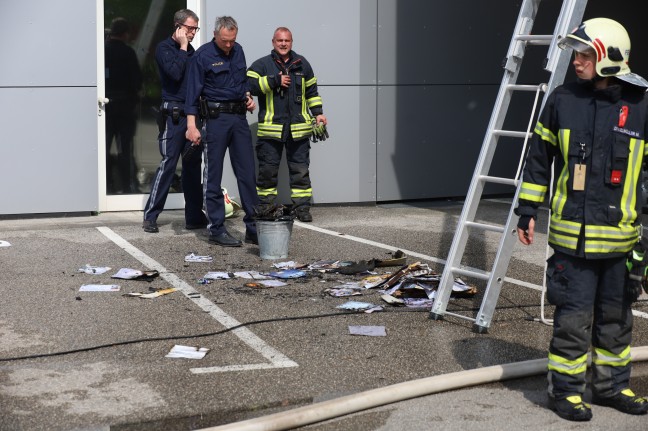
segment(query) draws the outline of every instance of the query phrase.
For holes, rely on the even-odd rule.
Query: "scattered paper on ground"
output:
[[[202,348],[191,346],[175,345],[165,357],[170,358],[179,358],[198,359],[202,359],[207,353],[210,349],[202,347]]]
[[[330,296],[337,297],[344,297],[362,295],[361,291],[363,288],[355,283],[350,283],[341,285],[330,288],[324,289]]]
[[[227,279],[231,278],[230,274],[226,272],[208,272],[203,278],[207,280]]]
[[[234,275],[235,276],[239,278],[249,279],[262,280],[269,279],[269,277],[260,273],[257,271],[244,271],[242,272],[235,272]]]
[[[144,294],[135,292],[129,293],[124,294],[124,296],[131,296],[143,298],[148,299],[156,298],[176,291],[177,290],[179,289],[176,288],[166,288],[168,289],[163,289],[149,293]]]
[[[188,262],[211,262],[213,261],[213,257],[208,255],[204,256],[193,254],[195,253],[190,253],[189,255],[185,256],[185,261]]]
[[[364,302],[354,301],[349,301],[345,303],[336,307],[336,308],[341,309],[348,310],[363,311],[367,313],[370,313],[374,311],[381,311],[384,309],[380,306],[377,306],[373,304]]]
[[[349,325],[349,332],[351,335],[374,336],[387,336],[386,331],[384,326],[355,326]]]
[[[271,279],[272,280],[259,280],[255,283],[260,284],[266,287],[278,287],[285,286],[288,284],[279,280],[275,280]]]
[[[273,265],[272,266],[278,269],[286,270],[287,269],[296,269],[304,267],[308,265],[298,263],[293,261],[287,261],[285,262],[281,262],[273,263]]]
[[[90,291],[94,292],[109,291],[119,291],[121,286],[117,285],[109,285],[95,284],[91,284],[89,285],[82,285],[79,290],[80,291]]]
[[[270,272],[269,275],[276,278],[288,279],[291,278],[298,278],[305,277],[306,273],[303,271],[299,270],[289,269],[290,270],[285,270],[273,272]]]
[[[84,273],[93,275],[98,274],[102,274],[110,270],[111,269],[110,267],[106,267],[92,266],[88,264],[87,264],[83,267],[78,269],[78,272],[82,272]]]
[[[142,271],[129,268],[121,268],[118,272],[113,275],[112,274],[112,278],[127,279],[133,279],[139,277],[143,275]]]

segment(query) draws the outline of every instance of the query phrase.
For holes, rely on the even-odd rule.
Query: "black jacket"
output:
[[[259,106],[259,119],[258,136],[271,139],[284,140],[289,129],[293,139],[306,138],[312,134],[312,117],[322,114],[322,100],[318,93],[317,86],[317,80],[311,66],[304,57],[291,50],[289,61],[284,63],[273,49],[270,55],[260,58],[251,65],[247,72],[252,95],[258,96]],[[284,90],[281,86],[281,74],[289,74],[291,78],[291,85]]]
[[[550,96],[535,128],[535,134],[527,156],[517,211],[519,215],[535,216],[538,207],[545,199],[551,178],[551,165],[553,162],[553,175],[549,243],[555,249],[571,255],[592,258],[604,258],[623,255],[633,248],[640,234],[640,218],[642,203],[643,160],[648,151],[645,141],[648,130],[647,118],[648,112],[645,89],[614,79],[609,87],[602,90],[596,90],[591,82],[572,83],[558,87]],[[575,177],[584,172],[583,186]]]

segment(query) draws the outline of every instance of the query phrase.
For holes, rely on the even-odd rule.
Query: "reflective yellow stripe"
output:
[[[317,80],[316,76],[305,82],[306,87],[309,87],[315,84],[316,84]]]
[[[258,128],[257,136],[262,137],[268,137],[281,138],[283,127],[282,125],[275,125],[271,123],[269,124],[263,123],[259,123]]]
[[[291,133],[294,138],[301,138],[312,135],[312,125],[309,121],[308,123],[299,123],[291,125]]]
[[[543,186],[531,183],[523,182],[521,186],[519,197],[520,199],[524,199],[530,201],[539,203],[543,202],[548,188],[547,186]]]
[[[544,128],[543,124],[539,121],[538,121],[535,127],[534,132],[540,136],[542,140],[546,141],[552,144],[552,145],[556,146],[557,142],[556,136],[555,135],[551,130]]]
[[[257,194],[260,196],[266,196],[273,195],[277,195],[277,189],[275,188],[269,188],[265,189],[257,187]]]
[[[267,124],[272,123],[272,120],[274,116],[274,102],[273,93],[271,92],[266,94],[266,99],[265,97],[266,105],[266,112],[264,118],[264,123]]]
[[[560,356],[549,353],[548,358],[548,369],[563,374],[573,375],[586,372],[587,364],[587,354],[583,355],[575,360],[569,360]]]
[[[271,93],[272,91],[268,82],[268,77],[266,76],[259,78],[259,84],[261,89],[264,94]]]
[[[626,366],[627,364],[631,362],[630,346],[628,346],[618,355],[603,349],[598,348],[594,348],[594,352],[592,362],[598,365],[604,365],[616,367]]]
[[[291,189],[291,198],[312,197],[312,188],[308,188],[310,189]]]
[[[548,240],[550,244],[573,250],[577,249],[578,238],[571,237],[563,235],[558,234],[552,231],[550,231]]]
[[[558,178],[554,195],[552,199],[552,204],[551,206],[554,213],[561,214],[567,198],[567,182],[569,178],[568,151],[569,146],[570,130],[561,129],[559,133],[559,144],[564,162],[563,168]]]
[[[253,70],[248,70],[246,75],[251,78],[258,80],[259,86],[261,90],[264,94],[271,92],[270,86],[269,85],[267,76],[263,76],[263,77],[256,72],[252,71]]]
[[[307,100],[308,106],[310,108],[317,106],[321,106],[322,104],[322,98],[319,96],[315,96],[317,97],[313,97]]]
[[[549,243],[569,249],[575,250],[577,247],[579,235],[582,227],[582,223],[561,220],[559,215],[553,213],[551,216],[549,238]]]
[[[620,208],[622,212],[621,224],[635,221],[637,217],[636,204],[636,195],[639,177],[641,173],[641,165],[643,160],[642,155],[643,151],[641,151],[643,144],[642,140],[633,139],[630,140],[630,154],[629,154],[627,170],[624,181],[623,193],[620,204]]]
[[[586,253],[615,253],[620,252],[624,253],[629,252],[636,243],[637,239],[635,238],[630,240],[621,242],[603,241],[596,241],[586,240],[585,244],[584,249]]]
[[[305,78],[302,77],[301,80],[302,80],[301,93],[301,112],[303,117],[306,122],[310,123],[311,119],[311,117],[309,114],[305,97],[306,86],[304,84]],[[293,135],[293,137],[298,137],[294,135]],[[299,136],[302,137],[304,136]]]
[[[581,223],[570,221],[561,220],[558,214],[552,214],[551,219],[551,228],[566,234],[572,235],[577,237],[580,233],[582,225]]]

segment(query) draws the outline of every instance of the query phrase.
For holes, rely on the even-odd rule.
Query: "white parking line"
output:
[[[299,222],[296,221],[295,224],[301,227],[322,233],[378,247],[394,252],[400,250],[408,255],[445,265],[446,261],[445,260],[430,256],[402,248],[398,248],[393,246],[338,232]],[[505,277],[505,281],[510,283],[540,291],[544,290],[542,286],[511,278]],[[631,310],[634,316],[648,319],[648,313],[641,312],[636,310]],[[475,268],[467,267],[467,269],[475,270]]]
[[[197,290],[174,274],[169,271],[159,263],[135,247],[108,227],[96,227],[100,232],[148,268],[156,270],[160,273],[160,277],[179,290],[190,300],[216,320],[226,328],[232,328],[240,325],[241,323],[229,315],[215,304],[201,295],[194,298],[190,294],[200,294]],[[264,369],[297,367],[298,364],[270,346],[248,329],[243,326],[230,331],[244,343],[267,359],[270,363],[232,365],[221,367],[215,367],[193,368],[189,370],[193,373],[203,373],[222,372]]]

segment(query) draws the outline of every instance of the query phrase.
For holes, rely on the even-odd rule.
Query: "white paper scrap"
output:
[[[201,348],[192,346],[175,345],[165,357],[170,358],[179,358],[198,359],[202,359],[207,353],[210,349],[202,347]]]
[[[336,307],[336,308],[340,309],[353,310],[371,310],[376,307],[374,304],[367,303],[365,302],[353,301],[349,301],[347,302]]]
[[[355,326],[349,325],[349,332],[351,335],[374,336],[386,336],[386,330],[384,326]]]
[[[258,283],[263,285],[267,287],[278,287],[285,286],[288,284],[287,283],[277,280],[272,279],[270,280],[259,280]]]
[[[117,285],[109,285],[95,284],[91,284],[89,285],[82,285],[79,290],[80,291],[90,291],[94,292],[111,291],[119,291],[121,286]]]
[[[258,271],[243,271],[241,272],[236,272],[235,271],[234,276],[239,278],[248,279],[263,280],[271,278],[267,276],[259,273]]]
[[[110,267],[106,267],[92,266],[88,264],[87,264],[83,267],[78,269],[78,272],[82,272],[88,274],[95,275],[102,274],[110,270],[111,269]]]
[[[0,247],[8,247],[12,245],[7,241],[1,240],[0,240]]]
[[[143,275],[142,271],[129,268],[121,268],[118,272],[113,275],[112,274],[112,278],[127,279],[134,279]]]
[[[156,298],[176,291],[179,289],[175,288],[168,288],[148,293],[143,293],[133,292],[125,294],[123,295],[126,296],[131,296],[143,298],[148,299]]]
[[[273,265],[272,266],[278,269],[295,269],[299,266],[302,266],[294,261],[287,261],[285,262],[281,262],[273,263]]]
[[[185,261],[188,262],[211,262],[213,261],[213,257],[208,255],[204,256],[193,254],[195,253],[190,253],[189,255],[185,256]]]
[[[202,278],[209,280],[229,279],[230,277],[229,273],[225,272],[209,272]]]

